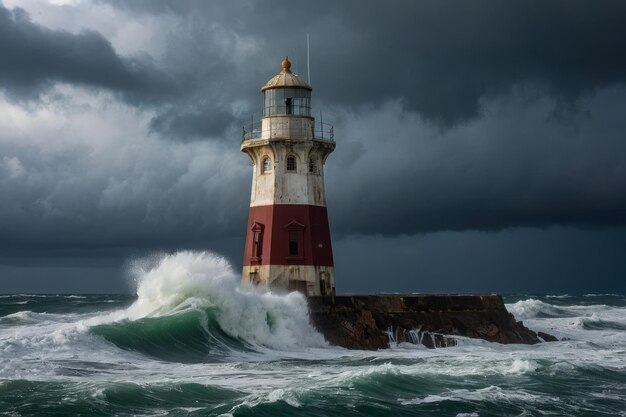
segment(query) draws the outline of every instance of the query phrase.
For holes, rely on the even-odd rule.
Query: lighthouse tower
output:
[[[299,291],[307,295],[330,295],[335,293],[335,282],[330,234],[324,189],[323,170],[325,160],[335,147],[333,127],[317,121],[311,115],[311,86],[291,71],[291,64],[286,57],[281,64],[282,70],[262,87],[264,107],[260,124],[254,124],[244,129],[241,150],[250,157],[253,167],[252,186],[246,243],[244,253],[242,282],[274,291]]]

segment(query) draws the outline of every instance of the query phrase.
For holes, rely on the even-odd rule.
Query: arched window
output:
[[[263,237],[264,225],[260,223],[255,222],[252,228],[252,249],[251,256],[250,260],[254,262],[261,262]]]
[[[309,161],[308,169],[309,173],[315,173],[315,162],[313,158],[310,158]]]
[[[303,233],[306,226],[294,220],[283,227],[287,233],[288,244],[287,248],[287,254],[286,259],[289,261],[299,261],[303,260],[305,256],[304,247],[304,238]]]
[[[287,157],[286,164],[286,170],[288,171],[295,172],[297,167],[296,162],[296,157],[292,155],[290,155]]]
[[[273,171],[272,170],[271,161],[269,157],[268,158],[267,156],[263,158],[262,168],[262,172],[264,173]]]

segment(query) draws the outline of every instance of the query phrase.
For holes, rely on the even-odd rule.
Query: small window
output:
[[[309,165],[308,167],[309,173],[315,173],[315,162],[312,158],[310,159],[309,160]]]
[[[269,157],[265,157],[263,160],[262,168],[262,172],[264,173],[271,172],[272,170],[271,161]]]
[[[291,155],[290,154],[287,158],[286,163],[286,167],[287,171],[296,171],[296,160],[295,156]]]
[[[290,231],[289,234],[289,256],[298,256],[299,254],[299,232],[297,231]]]

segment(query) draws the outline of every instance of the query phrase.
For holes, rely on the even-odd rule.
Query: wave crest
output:
[[[547,318],[568,317],[572,315],[563,309],[536,299],[531,298],[526,300],[522,300],[506,306],[509,312],[510,312],[519,320],[538,318]]]
[[[282,350],[327,345],[322,336],[313,329],[309,322],[308,307],[305,299],[299,292],[282,295],[270,293],[260,293],[239,286],[239,278],[225,259],[210,252],[181,251],[155,260],[142,260],[135,263],[131,269],[137,283],[137,300],[113,321],[125,323],[107,324],[94,330],[119,346],[143,351],[143,347],[156,344],[159,349],[171,346],[177,341],[188,346],[195,355],[206,346],[214,346],[216,342],[231,349],[242,349],[243,345],[226,340],[223,335],[253,345]],[[150,339],[146,341],[135,340],[138,333]],[[152,330],[142,332],[146,327]],[[190,341],[182,340],[189,337]]]
[[[593,314],[590,316],[577,318],[575,322],[576,326],[586,330],[611,330],[626,331],[626,324],[615,321],[608,320],[602,317],[597,314]]]

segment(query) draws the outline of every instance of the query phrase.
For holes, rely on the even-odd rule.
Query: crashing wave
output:
[[[225,259],[209,252],[183,251],[161,257],[156,261],[144,260],[136,262],[131,270],[137,283],[137,300],[125,310],[91,320],[88,324],[95,325],[93,332],[122,347],[170,359],[170,355],[180,358],[204,354],[214,351],[242,350],[247,346],[262,346],[280,350],[326,345],[323,337],[312,328],[309,322],[308,307],[305,299],[299,292],[282,295],[270,293],[260,293],[239,287],[239,278]]]

